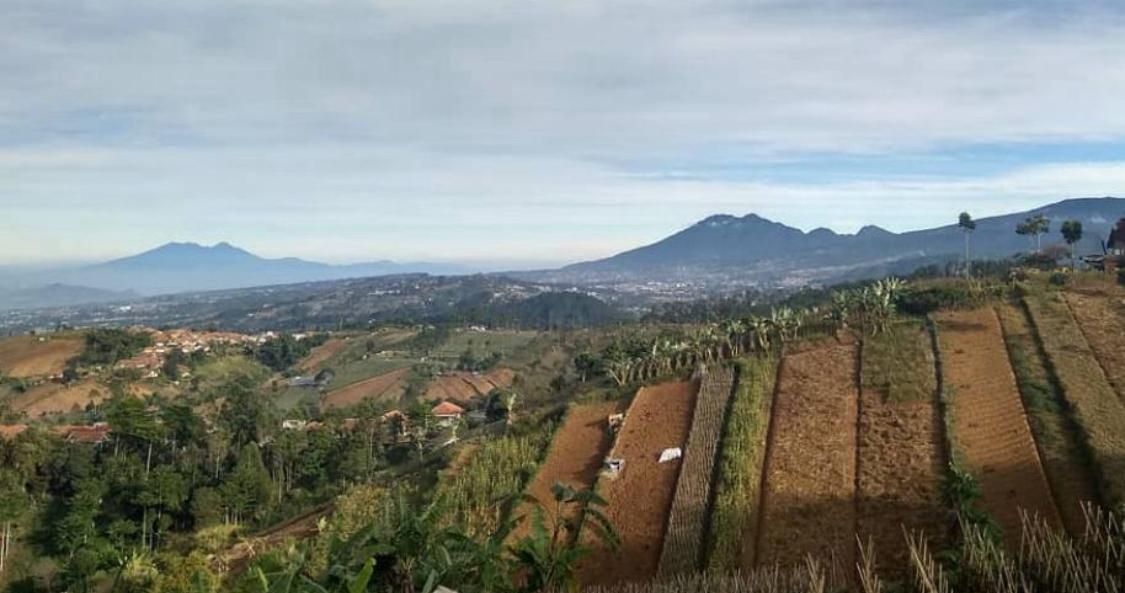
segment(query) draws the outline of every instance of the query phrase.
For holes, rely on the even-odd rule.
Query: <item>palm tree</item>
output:
[[[1028,236],[1034,236],[1036,243],[1036,253],[1041,252],[1041,236],[1049,231],[1049,220],[1045,215],[1040,214],[1029,217],[1017,225],[1016,230],[1017,234]]]
[[[975,230],[977,225],[975,220],[966,212],[962,212],[959,216],[958,225],[961,229],[964,235],[965,243],[965,271],[966,275],[971,275],[971,262],[970,239],[971,235]]]
[[[1075,245],[1082,239],[1083,233],[1083,227],[1081,222],[1077,220],[1068,220],[1063,223],[1061,229],[1061,233],[1069,247],[1073,266],[1077,268],[1076,261]]]

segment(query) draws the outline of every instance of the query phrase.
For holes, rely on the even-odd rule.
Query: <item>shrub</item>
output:
[[[1070,282],[1070,276],[1067,272],[1057,271],[1050,275],[1049,280],[1049,284],[1056,286],[1067,286]]]

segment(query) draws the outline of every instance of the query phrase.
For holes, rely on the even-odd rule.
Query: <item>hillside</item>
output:
[[[963,252],[963,234],[956,224],[897,234],[875,226],[865,226],[854,234],[839,234],[823,227],[807,232],[751,214],[742,217],[714,215],[660,241],[601,260],[575,264],[554,272],[543,273],[542,278],[558,281],[587,282],[685,279],[704,281],[717,273],[721,280],[733,276],[766,282],[795,277],[827,281],[883,275],[897,261],[907,271],[916,263],[959,257]],[[1044,245],[1061,242],[1058,230],[1063,220],[1076,219],[1082,222],[1086,231],[1078,251],[1101,252],[1100,241],[1105,239],[1113,222],[1125,215],[1125,199],[1105,197],[1066,200],[1027,211],[980,219],[972,239],[975,258],[1003,258],[1030,248],[1029,238],[1014,233],[1017,223],[1034,214],[1043,214],[1051,220],[1050,232],[1043,237]]]

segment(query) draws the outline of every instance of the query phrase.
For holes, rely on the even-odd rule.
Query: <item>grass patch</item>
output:
[[[243,355],[228,355],[211,358],[193,370],[193,376],[199,380],[202,389],[224,385],[235,381],[244,380],[250,383],[260,383],[268,377],[269,372],[265,367],[253,360]]]
[[[1063,395],[1079,428],[1100,482],[1102,496],[1107,503],[1118,504],[1125,501],[1125,408],[1106,378],[1060,294],[1027,294],[1024,301],[1035,331],[1041,341],[1049,369],[1057,377]]]
[[[927,400],[931,398],[936,389],[933,357],[927,333],[921,322],[912,320],[898,323],[885,332],[864,338],[861,379],[863,389],[881,393],[891,402],[905,402]]]
[[[711,571],[731,571],[742,568],[742,560],[748,554],[743,545],[756,530],[757,515],[772,397],[776,379],[777,361],[772,357],[743,359],[737,363],[738,385],[728,416],[723,436],[720,443],[719,476],[710,524],[707,567]]]

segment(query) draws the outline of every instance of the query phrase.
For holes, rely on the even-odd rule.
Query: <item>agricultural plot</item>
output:
[[[321,345],[316,347],[302,360],[295,367],[302,372],[315,372],[322,368],[323,363],[336,355],[346,347],[347,343],[344,339],[338,338],[331,338]]]
[[[717,365],[704,371],[695,404],[692,424],[684,452],[683,463],[677,483],[664,541],[659,569],[662,576],[696,572],[699,568],[703,552],[704,532],[708,521],[715,464],[724,421],[733,391],[734,376],[733,369]]]
[[[990,307],[971,311],[953,311],[936,314],[943,365],[945,387],[951,394],[954,442],[965,466],[977,479],[981,493],[981,506],[1008,536],[1009,545],[1017,544],[1021,526],[1020,509],[1039,516],[1053,526],[1060,526],[1059,514],[1032,435],[1010,363],[997,315]]]
[[[928,535],[932,545],[938,548],[949,529],[940,490],[946,462],[943,447],[942,423],[937,407],[937,380],[929,334],[920,323],[899,324],[879,335],[866,338],[863,343],[857,453],[857,531],[861,541],[873,543],[876,558],[887,575],[902,580],[909,562],[909,551],[904,544],[903,529]]]
[[[109,398],[109,390],[94,380],[86,380],[69,386],[59,383],[49,382],[39,385],[24,393],[15,395],[9,400],[12,410],[25,413],[30,418],[38,418],[49,414],[64,413],[84,409],[88,403],[96,403]]]
[[[1024,298],[1036,333],[1040,338],[1045,353],[1075,420],[1083,435],[1085,443],[1099,479],[1099,488],[1104,503],[1111,505],[1125,501],[1125,406],[1117,396],[1061,297],[1050,295],[1035,295]]]
[[[674,447],[684,447],[690,430],[698,385],[693,382],[671,382],[640,389],[630,406],[624,427],[620,431],[611,455],[625,460],[625,465],[617,479],[602,478],[599,483],[600,492],[608,503],[605,512],[621,539],[621,546],[615,553],[600,549],[580,567],[581,580],[588,584],[607,584],[651,579],[656,573],[662,549],[666,522],[672,504],[682,460],[677,459],[660,464],[659,457],[664,449]]]
[[[556,509],[552,502],[552,487],[560,482],[580,490],[594,487],[604,459],[614,442],[608,426],[608,417],[620,411],[624,406],[616,401],[606,403],[572,406],[568,412],[565,420],[557,431],[544,461],[526,493],[537,501],[543,510],[548,525],[552,524]],[[530,519],[531,507],[526,504],[519,512],[528,518],[513,532],[513,537],[518,538],[529,533],[531,525]]]
[[[1000,304],[997,308],[1011,361],[1045,471],[1063,522],[1070,535],[1081,536],[1085,528],[1085,518],[1082,506],[1084,502],[1099,502],[1095,482],[1090,472],[1078,431],[1066,408],[1064,397],[1051,374],[1045,357],[1032,330],[1025,309],[1009,304]]]
[[[709,570],[724,572],[753,568],[763,470],[769,421],[776,376],[776,360],[772,357],[746,359],[738,363],[739,369],[734,400],[731,405],[721,446],[719,475],[716,486],[715,501],[710,522],[707,566]]]
[[[0,340],[0,374],[18,378],[26,378],[61,374],[68,360],[76,356],[83,350],[83,339],[33,336],[18,336]]]
[[[371,399],[387,401],[397,401],[403,392],[405,379],[411,370],[407,368],[400,368],[384,374],[337,389],[326,394],[322,401],[323,406],[327,408],[352,406],[366,399]]]
[[[522,492],[533,474],[551,437],[552,426],[544,426],[527,435],[506,437],[484,443],[472,456],[468,463],[439,484],[434,497],[447,505],[450,522],[459,526],[469,537],[482,538],[492,536],[507,517],[511,502]]]
[[[800,564],[809,553],[824,559],[834,558],[843,566],[851,566],[855,544],[855,513],[856,427],[858,388],[856,382],[857,346],[832,344],[784,357],[779,374],[779,383],[774,404],[764,471],[765,479],[761,503],[761,521],[756,549],[756,563],[763,566],[776,564],[787,566]]]
[[[487,395],[494,389],[503,389],[511,386],[515,376],[513,370],[501,368],[478,374],[461,371],[444,374],[434,379],[427,388],[425,394],[425,399],[453,400],[463,402]]]
[[[1077,322],[1087,342],[1122,402],[1125,402],[1125,305],[1107,294],[1089,294],[1074,292],[1068,292],[1065,297]]]

